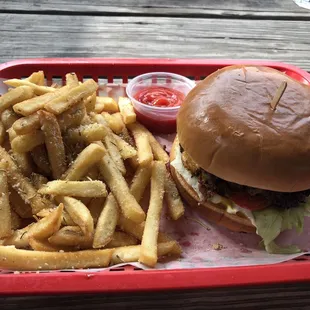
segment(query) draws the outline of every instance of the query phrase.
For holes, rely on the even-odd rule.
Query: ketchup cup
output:
[[[131,80],[126,87],[126,91],[127,95],[131,100],[139,122],[140,122],[153,132],[158,133],[174,133],[176,130],[176,118],[182,101],[176,106],[158,106],[150,105],[150,103],[140,102],[138,99],[141,92],[147,92],[148,88],[150,92],[156,88],[164,88],[168,89],[172,92],[174,91],[176,95],[180,94],[186,96],[192,88],[196,86],[195,82],[183,76],[176,74],[164,72],[153,72],[141,75],[140,75]]]

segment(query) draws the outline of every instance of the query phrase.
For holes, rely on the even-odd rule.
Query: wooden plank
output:
[[[310,298],[309,293],[309,284],[288,284],[282,285],[280,284],[275,286],[266,285],[257,287],[221,288],[205,290],[175,291],[156,292],[144,293],[138,292],[110,294],[91,294],[39,296],[41,295],[27,296],[22,296],[0,297],[1,310],[8,310],[30,309],[34,310],[45,309],[55,310],[53,309],[76,310],[85,309],[87,305],[91,305],[90,309],[112,309],[116,310],[125,309],[185,309],[189,310],[200,309],[224,310],[241,309],[249,309],[253,310],[268,309],[288,310],[295,309],[309,309]]]
[[[227,20],[156,17],[158,18],[140,17],[86,16],[62,16],[40,15],[0,14],[0,28],[1,34],[0,51],[0,61],[4,62],[12,59],[42,57],[156,57],[189,58],[266,59],[285,62],[297,65],[310,71],[310,39],[309,35],[310,21],[290,21],[226,19]]]
[[[153,15],[180,16],[201,16],[248,17],[253,17],[253,16],[265,18],[271,17],[275,19],[290,18],[310,18],[310,11],[299,7],[291,0],[264,0],[262,1],[240,0],[229,1],[225,0],[215,0],[211,1],[199,0],[184,1],[176,0],[157,0],[153,1],[143,0],[138,1],[134,0],[110,0],[102,1],[98,0],[90,1],[85,0],[73,1],[54,1],[46,0],[10,1],[0,0],[0,11],[4,12],[8,11],[12,13],[15,11],[24,12],[62,12],[77,14],[118,14]]]

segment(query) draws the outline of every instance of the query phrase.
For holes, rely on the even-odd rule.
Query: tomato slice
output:
[[[260,210],[265,208],[268,206],[268,202],[264,197],[260,196],[252,196],[246,193],[234,193],[230,198],[231,200],[241,207],[244,208],[254,211],[256,210]]]

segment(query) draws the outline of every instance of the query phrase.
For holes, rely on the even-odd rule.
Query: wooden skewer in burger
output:
[[[217,71],[198,84],[187,96],[180,109],[177,119],[177,135],[171,153],[170,163],[172,174],[181,194],[190,206],[196,206],[210,220],[235,231],[256,233],[262,237],[266,250],[270,253],[295,253],[301,250],[293,245],[281,247],[275,243],[275,239],[282,231],[295,228],[299,232],[303,230],[304,217],[310,215],[310,93],[309,87],[272,68],[249,66],[229,66]]]

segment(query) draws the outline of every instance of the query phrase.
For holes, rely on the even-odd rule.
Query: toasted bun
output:
[[[210,202],[199,202],[199,198],[197,194],[194,190],[175,169],[172,165],[170,165],[171,173],[174,180],[181,195],[188,205],[192,207],[197,209],[208,221],[214,222],[229,229],[233,231],[255,233],[256,229],[252,224],[251,221],[242,214],[239,213],[235,214],[230,214],[226,212],[224,206],[217,205]],[[174,161],[176,154],[176,148],[178,145],[178,139],[176,138],[173,144],[170,154],[170,161]]]
[[[305,190],[310,188],[310,87],[301,83],[274,69],[265,67],[243,66],[230,66],[217,71],[198,84],[187,96],[180,109],[177,119],[177,130],[180,144],[199,166],[210,173],[227,181],[262,189],[283,192],[293,192]],[[270,103],[283,80],[287,82],[287,87],[275,110],[271,108]]]

